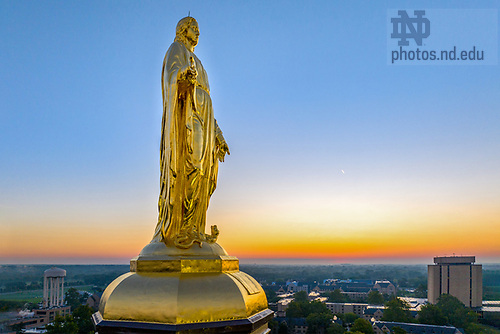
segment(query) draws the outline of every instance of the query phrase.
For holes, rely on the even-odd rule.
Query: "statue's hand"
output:
[[[187,70],[186,75],[187,80],[191,83],[194,84],[196,83],[196,79],[198,74],[196,68],[192,68],[190,66]]]
[[[196,83],[196,79],[198,74],[196,68],[191,66],[186,66],[181,72],[181,79],[188,81],[189,83],[194,85]]]
[[[218,157],[219,161],[224,162],[225,154],[230,155],[230,152],[227,144],[224,140],[224,142],[220,144],[219,150],[218,153]]]
[[[189,81],[194,84],[196,82],[196,78],[198,74],[196,68],[196,66],[195,61],[193,56],[191,56],[189,60],[190,64],[189,68],[188,69],[188,76],[187,76]]]
[[[215,129],[217,153],[217,157],[219,161],[224,162],[224,158],[226,154],[230,155],[229,149],[227,144],[219,127],[216,120],[215,121]]]

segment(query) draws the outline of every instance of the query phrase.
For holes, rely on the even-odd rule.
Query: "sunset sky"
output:
[[[500,262],[500,69],[498,65],[498,1],[467,2],[441,1],[407,1],[143,1],[0,1],[0,263],[126,263],[150,241],[156,224],[159,187],[159,148],[162,107],[160,77],[164,55],[175,36],[175,24],[189,12],[199,22],[200,40],[195,52],[208,72],[215,115],[232,153],[220,167],[218,187],[211,200],[207,225],[216,224],[221,232],[219,242],[229,254],[248,262],[301,258],[323,263],[430,263],[435,255],[476,255],[478,262]],[[466,18],[477,7],[494,15],[495,26],[479,35],[477,44],[491,37],[496,45],[485,54],[494,58],[494,65],[470,64],[394,65],[387,62],[389,43],[388,12],[395,9],[438,9],[456,10],[464,18],[463,31],[452,31],[458,44],[462,34],[475,43],[474,22]],[[439,21],[431,19],[431,34],[438,34]]]

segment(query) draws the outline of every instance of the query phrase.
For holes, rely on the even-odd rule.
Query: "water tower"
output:
[[[43,304],[43,308],[48,308],[59,307],[63,306],[64,302],[64,278],[66,275],[66,270],[58,268],[53,267],[44,271],[44,277]]]

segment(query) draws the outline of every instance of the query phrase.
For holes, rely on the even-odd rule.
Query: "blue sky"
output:
[[[163,58],[174,37],[176,22],[190,12],[200,25],[200,41],[195,51],[209,75],[215,115],[228,142],[232,154],[220,168],[219,185],[210,203],[209,224],[218,223],[226,250],[241,256],[251,256],[250,246],[242,250],[238,247],[248,227],[250,239],[263,230],[279,239],[283,231],[295,229],[313,241],[326,230],[355,240],[356,234],[382,226],[402,234],[424,236],[430,225],[442,234],[452,226],[476,243],[456,247],[457,252],[477,253],[487,258],[500,258],[499,246],[482,242],[484,235],[471,233],[474,225],[484,232],[500,224],[500,73],[498,65],[388,65],[388,9],[414,9],[415,2],[398,1],[1,1],[0,6],[0,157],[0,259],[7,260],[18,256],[35,262],[59,255],[97,257],[77,241],[81,238],[101,243],[119,230],[122,241],[112,245],[122,253],[109,251],[109,257],[133,257],[152,235],[157,213],[160,125],[162,108],[160,78]],[[500,2],[420,1],[418,9],[499,9]],[[417,256],[442,255],[455,251],[451,238],[441,250],[438,245]],[[44,251],[42,239],[56,241],[53,234],[65,240],[60,248]],[[259,256],[273,252],[265,243]],[[498,22],[495,28],[484,35],[498,34]]]

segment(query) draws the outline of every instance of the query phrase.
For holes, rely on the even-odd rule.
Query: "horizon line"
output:
[[[434,257],[430,258],[424,257],[407,257],[363,258],[272,258],[262,258],[240,257],[239,261],[241,265],[338,265],[428,265],[433,263]],[[31,257],[22,257],[10,258],[0,257],[0,266],[5,265],[129,265],[131,258],[121,257],[105,257],[101,258],[93,257],[44,257],[39,259]],[[500,258],[496,257],[481,257],[476,256],[476,264],[500,264]]]

